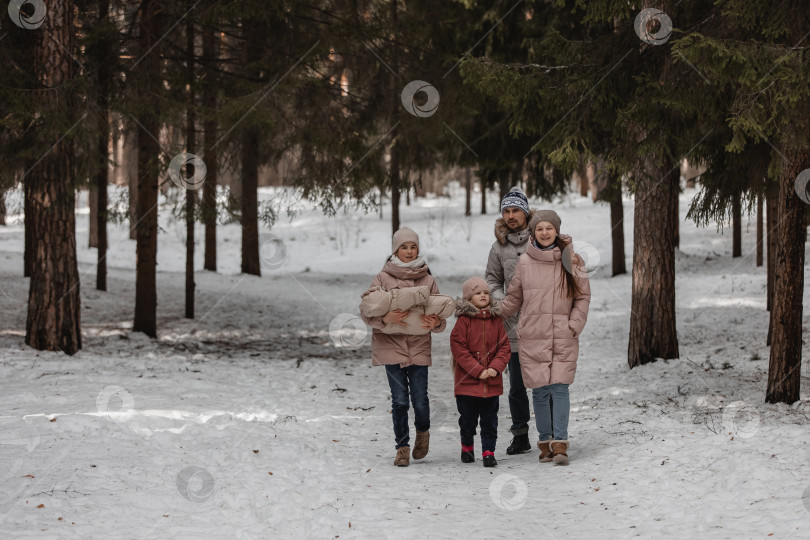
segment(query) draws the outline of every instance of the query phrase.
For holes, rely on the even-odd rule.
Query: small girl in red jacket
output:
[[[458,319],[451,334],[451,347],[454,371],[454,392],[460,417],[459,422],[462,448],[461,461],[465,463],[474,463],[474,438],[480,417],[483,463],[485,467],[493,467],[497,465],[494,453],[497,437],[499,398],[503,393],[502,373],[508,363],[511,352],[508,336],[501,318],[499,305],[491,305],[488,283],[482,278],[473,276],[463,284],[462,299],[457,301],[456,315]]]

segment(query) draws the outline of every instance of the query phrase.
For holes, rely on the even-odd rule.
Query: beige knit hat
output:
[[[463,300],[468,301],[476,294],[484,290],[489,292],[489,285],[482,277],[474,276],[465,281],[462,287],[462,296]]]
[[[419,239],[417,233],[408,227],[402,227],[394,233],[392,243],[392,253],[396,253],[399,248],[406,242],[414,242],[419,249]]]
[[[558,235],[560,234],[561,219],[555,211],[551,210],[535,210],[532,218],[529,224],[529,231],[532,237],[534,237],[537,224],[544,221],[552,224],[555,228]]]

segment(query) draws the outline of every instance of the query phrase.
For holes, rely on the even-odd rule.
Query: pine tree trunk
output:
[[[133,332],[142,332],[151,337],[156,337],[156,309],[157,303],[156,282],[158,213],[158,162],[160,148],[155,138],[159,132],[159,112],[153,107],[145,108],[139,120],[142,127],[138,125],[138,162],[136,216],[136,293]],[[140,24],[139,49],[143,57],[136,68],[141,79],[140,91],[144,93],[140,97],[141,103],[156,104],[151,91],[161,85],[159,41],[161,37],[159,18],[160,6],[156,0],[143,0],[139,9]]]
[[[624,217],[621,184],[621,180],[611,175],[608,180],[608,187],[605,194],[610,198],[610,212],[611,226],[612,248],[612,276],[626,274],[625,247],[623,224]]]
[[[400,194],[400,155],[398,143],[398,136],[399,130],[395,128],[391,134],[391,140],[389,172],[391,192],[391,212],[392,234],[400,229],[400,216],[399,212]],[[398,58],[398,46],[395,33],[391,36],[392,58],[391,62],[393,72],[390,77],[391,93],[389,97],[391,125],[395,125],[400,107],[400,100],[398,88],[400,81],[396,75],[399,69]],[[397,28],[398,12],[397,0],[390,0],[390,12],[391,28]]]
[[[663,358],[679,358],[675,308],[675,265],[674,254],[676,199],[678,172],[669,158],[662,158],[660,165],[655,162],[656,156],[652,155],[645,158],[644,169],[637,180],[636,203],[634,218],[634,249],[632,279],[632,299],[628,357],[630,368]]]
[[[466,167],[465,170],[465,216],[471,216],[471,208],[472,186],[472,175],[470,167]]]
[[[254,127],[249,127],[244,130],[241,155],[242,172],[241,215],[240,219],[242,230],[242,262],[241,269],[243,273],[257,276],[261,276],[261,269],[259,253],[258,216],[257,190],[258,186],[259,151],[259,134]]]
[[[6,189],[0,189],[0,225],[6,226],[6,208],[5,197]]]
[[[249,118],[243,130],[241,150],[241,169],[242,175],[240,199],[241,203],[241,212],[240,221],[242,229],[241,248],[241,269],[243,273],[257,276],[261,276],[260,251],[258,229],[258,204],[257,200],[259,157],[259,140],[260,134],[257,127],[251,125]],[[262,41],[261,29],[254,20],[243,20],[245,36],[246,64],[252,64],[259,59],[259,51]],[[261,78],[261,74],[255,71],[250,71],[247,76],[251,79],[257,80]]]
[[[103,291],[107,291],[107,269],[106,260],[108,244],[107,228],[108,206],[109,135],[110,131],[109,112],[109,99],[113,78],[112,69],[113,63],[109,60],[109,55],[114,55],[117,60],[118,50],[113,43],[106,40],[101,46],[98,68],[99,105],[97,151],[100,157],[99,168],[96,174],[97,208],[97,229],[98,239],[96,288]],[[98,19],[100,24],[109,24],[108,16],[110,0],[98,0]]]
[[[481,215],[486,215],[487,212],[486,207],[486,184],[482,179],[481,184]]]
[[[673,174],[676,174],[675,180],[676,186],[672,193],[674,210],[672,214],[673,222],[673,245],[675,250],[679,249],[680,245],[680,221],[679,206],[680,182],[679,171],[677,171]]]
[[[742,222],[741,207],[741,194],[734,194],[732,201],[732,227],[733,231],[732,238],[732,257],[734,258],[741,257],[742,253],[741,245],[742,227],[741,220]]]
[[[75,201],[73,155],[74,151],[72,143],[64,139],[57,142],[29,173],[25,183],[29,186],[26,199],[30,199],[30,214],[26,214],[26,229],[32,228],[29,295],[25,342],[34,349],[55,351],[60,350],[70,355],[81,349],[80,304],[80,286],[77,263],[75,235]],[[73,76],[74,61],[71,57],[73,24],[73,2],[63,0],[48,2],[48,15],[39,31],[32,52],[33,69],[40,83],[39,99],[45,107],[55,106],[63,98],[61,88],[68,87]]]
[[[186,257],[185,280],[185,317],[192,320],[195,315],[195,307],[194,296],[195,292],[194,271],[195,236],[195,201],[196,193],[195,189],[186,189],[185,213],[186,223]],[[194,103],[195,87],[194,56],[195,36],[194,25],[191,18],[188,18],[186,26],[187,47],[186,62],[188,86],[187,107],[186,142],[186,152],[193,155],[196,151],[195,144],[195,118]],[[193,9],[194,5],[191,1],[187,2],[189,9]]]
[[[218,46],[213,27],[203,27],[203,53],[205,72],[205,84],[203,88],[203,105],[208,115],[204,123],[204,139],[205,149],[203,158],[207,168],[207,176],[203,186],[201,214],[202,221],[205,225],[205,240],[204,269],[216,272],[217,266],[216,222],[217,218],[216,195],[218,177],[218,155],[215,147],[217,128],[217,122],[212,118],[217,106],[216,89],[214,83],[216,76],[216,61],[218,54]]]
[[[577,174],[579,179],[580,187],[580,194],[583,198],[588,196],[588,178],[587,174],[586,167],[583,163],[577,170]]]
[[[775,261],[778,215],[778,198],[775,194],[767,193],[766,198],[767,211],[766,220],[766,237],[767,251],[766,255],[768,268],[767,291],[767,310],[772,312],[775,274],[776,274]],[[770,345],[770,337],[767,344]]]
[[[756,233],[757,248],[756,251],[756,266],[759,267],[763,266],[763,197],[760,193],[757,198]]]
[[[400,229],[400,215],[399,211],[400,199],[399,176],[399,150],[396,143],[392,146],[390,154],[391,158],[390,165],[391,197],[391,205],[392,211],[391,215],[392,229],[392,234]]]
[[[140,161],[138,154],[138,133],[137,131],[134,142],[135,146],[129,155],[135,154],[133,161],[135,164],[135,171],[130,171],[128,179],[129,218],[130,228],[130,240],[137,240],[137,225],[138,215],[137,211],[138,189],[138,179],[139,175],[138,168]],[[126,153],[126,145],[125,150]]]
[[[29,182],[24,182],[23,186],[24,196],[24,277],[31,277],[31,270],[33,254],[34,232],[34,222],[31,187]],[[31,170],[27,166],[25,170]]]
[[[90,185],[88,191],[88,207],[89,211],[88,232],[88,248],[98,248],[98,194],[96,185]]]
[[[805,251],[805,204],[795,192],[795,179],[801,171],[810,166],[810,151],[806,146],[808,141],[804,141],[804,148],[796,147],[785,149],[787,158],[779,183],[777,241],[775,265],[779,270],[774,283],[773,318],[773,329],[766,397],[766,402],[771,403],[781,402],[791,404],[800,399],[802,344],[802,328]]]

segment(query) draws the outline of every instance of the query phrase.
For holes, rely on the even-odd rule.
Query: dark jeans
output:
[[[392,397],[392,413],[393,425],[397,449],[403,446],[409,446],[409,425],[408,421],[409,397],[414,409],[416,431],[427,431],[430,427],[430,413],[428,393],[428,366],[413,365],[403,368],[398,365],[385,365],[386,372]]]
[[[459,395],[455,397],[460,416],[459,421],[461,440],[461,445],[472,447],[480,417],[482,451],[494,451],[496,446],[499,403],[499,395],[485,398],[471,396]]]
[[[512,425],[510,430],[513,435],[522,435],[528,433],[528,423],[530,419],[530,415],[529,400],[526,387],[524,385],[519,360],[519,356],[517,352],[512,352],[508,363],[510,387],[508,396],[510,412],[512,419]]]

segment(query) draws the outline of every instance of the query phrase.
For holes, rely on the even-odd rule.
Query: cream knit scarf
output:
[[[393,254],[389,260],[399,267],[411,269],[415,269],[419,268],[427,263],[423,257],[419,256],[414,260],[408,263],[403,262],[398,258],[396,254]]]

